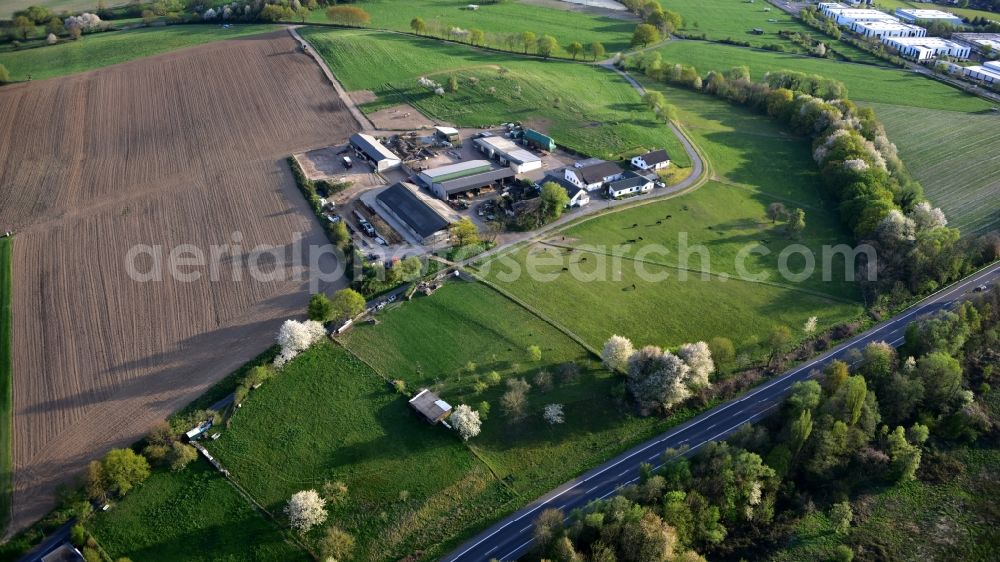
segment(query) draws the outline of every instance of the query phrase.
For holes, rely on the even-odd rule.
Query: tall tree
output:
[[[307,310],[307,316],[311,320],[323,323],[332,319],[334,312],[333,304],[325,294],[321,293],[316,293],[310,299]]]
[[[356,6],[333,5],[326,9],[326,16],[331,22],[343,25],[354,26],[363,26],[370,23],[370,15],[364,10]]]
[[[594,61],[596,61],[600,59],[604,56],[606,52],[605,48],[603,44],[599,42],[592,42],[589,47],[589,51],[592,56]]]
[[[419,35],[423,35],[426,31],[427,27],[426,22],[420,17],[414,17],[410,22],[410,27],[415,33]]]
[[[353,289],[347,288],[337,291],[331,301],[332,307],[332,312],[331,319],[337,321],[343,321],[356,316],[365,310],[366,302],[363,296]]]
[[[652,25],[643,23],[638,25],[635,29],[631,43],[634,46],[640,46],[645,47],[652,43],[656,43],[660,41],[660,34],[656,27]]]
[[[548,35],[544,35],[538,40],[537,47],[537,53],[547,59],[553,54],[558,46],[557,40],[553,37]]]
[[[520,34],[520,41],[526,55],[530,50],[535,48],[537,41],[537,37],[535,33],[529,31],[525,31]]]
[[[541,188],[541,200],[542,204],[540,210],[544,219],[549,220],[553,220],[559,218],[570,200],[566,190],[554,182],[545,182]]]
[[[574,60],[576,59],[578,55],[582,53],[584,48],[582,44],[578,42],[572,42],[566,47],[566,51],[571,55]]]

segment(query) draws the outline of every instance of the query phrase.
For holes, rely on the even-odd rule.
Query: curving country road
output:
[[[996,262],[961,281],[949,286],[926,298],[892,318],[837,346],[816,358],[785,373],[751,390],[742,397],[720,405],[654,439],[636,447],[552,491],[471,539],[443,558],[444,562],[476,562],[494,559],[510,561],[525,553],[531,547],[533,522],[539,511],[548,508],[557,508],[568,514],[573,509],[585,506],[588,502],[609,497],[621,487],[637,482],[639,476],[639,467],[643,462],[659,467],[662,462],[661,456],[665,449],[688,445],[688,455],[711,441],[723,438],[743,424],[756,421],[779,406],[793,383],[809,379],[814,369],[821,369],[832,360],[845,358],[849,350],[862,347],[872,342],[885,341],[897,347],[903,341],[906,327],[916,317],[954,306],[969,296],[977,286],[991,284],[1000,280],[1000,262]]]

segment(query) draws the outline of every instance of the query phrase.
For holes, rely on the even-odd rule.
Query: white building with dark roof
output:
[[[608,183],[608,196],[615,199],[643,194],[652,190],[654,186],[653,180],[643,175],[628,171],[623,174],[621,178]]]
[[[569,197],[569,201],[566,207],[581,207],[590,203],[590,192],[583,188],[571,183],[555,172],[547,174],[541,181],[540,184],[550,183],[554,183],[564,189]]]
[[[595,191],[601,189],[605,183],[616,180],[621,178],[623,172],[619,166],[612,162],[600,161],[578,167],[569,167],[564,170],[564,178],[572,184],[590,191]]]
[[[670,158],[666,150],[661,150],[649,151],[645,154],[635,156],[631,160],[632,166],[638,169],[645,170],[658,170],[667,168],[670,164]]]
[[[970,47],[954,41],[936,37],[893,37],[881,39],[883,44],[894,49],[903,57],[918,61],[926,61],[935,59],[939,57],[946,56],[961,60],[969,59],[971,51]]]

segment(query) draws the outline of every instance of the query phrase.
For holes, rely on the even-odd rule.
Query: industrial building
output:
[[[990,58],[1000,56],[1000,33],[954,33],[950,38],[955,41],[970,46],[973,51],[978,53],[986,58]]]
[[[458,130],[452,127],[442,126],[435,126],[435,136],[440,140],[452,143],[458,143],[460,139],[459,132]]]
[[[496,136],[484,136],[473,140],[478,149],[489,157],[495,159],[502,165],[508,166],[516,173],[521,173],[542,168],[541,158],[522,148],[507,138]]]
[[[963,75],[970,79],[984,82],[988,84],[1000,84],[1000,61],[991,61],[980,65],[967,67],[963,69]]]
[[[448,236],[449,221],[434,209],[429,201],[425,201],[419,194],[417,186],[404,182],[398,182],[376,195],[377,211],[404,228],[407,233],[423,244],[432,244],[446,240]]]
[[[870,38],[881,39],[887,37],[922,37],[926,36],[926,29],[919,26],[900,22],[888,21],[859,21],[851,24],[851,30],[856,33],[866,38]]]
[[[895,8],[895,15],[901,20],[906,23],[925,22],[939,22],[957,26],[964,25],[962,18],[950,13],[934,9]]]
[[[494,169],[489,161],[479,159],[460,162],[422,171],[418,175],[419,180],[439,198],[446,200],[470,191],[499,187],[514,177],[515,171],[509,167],[498,169]]]
[[[947,56],[961,60],[969,59],[971,47],[950,40],[934,37],[923,37],[915,38],[893,37],[882,39],[882,43],[894,49],[903,57],[918,61],[927,61],[943,56]]]
[[[381,172],[401,166],[401,159],[397,156],[374,137],[363,133],[356,133],[350,137],[350,144],[359,158],[369,161],[377,172]]]
[[[818,4],[821,14],[832,20],[838,25],[850,27],[856,22],[872,22],[877,21],[898,22],[899,20],[891,15],[878,10],[867,8],[852,8],[838,2],[824,2]]]
[[[459,162],[425,170],[420,172],[418,176],[421,182],[429,188],[435,183],[446,181],[480,173],[490,171],[492,167],[489,161],[480,159]]]

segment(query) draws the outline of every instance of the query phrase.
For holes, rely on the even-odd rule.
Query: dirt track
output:
[[[290,248],[294,233],[301,233],[305,245],[326,241],[282,162],[288,153],[344,142],[357,125],[311,59],[296,51],[297,43],[284,31],[264,36],[220,42],[119,65],[76,76],[0,88],[0,228],[18,230],[14,259],[14,531],[31,523],[52,507],[56,485],[81,473],[87,461],[111,447],[128,443],[269,344],[281,319],[301,315],[307,296],[303,279],[252,281],[244,269],[242,280],[234,280],[232,270],[258,244]],[[125,255],[134,244],[163,245],[165,257],[177,244],[190,243],[207,250],[210,245],[232,244],[234,231],[242,234],[241,248],[226,252],[219,280],[135,282],[126,274]]]

